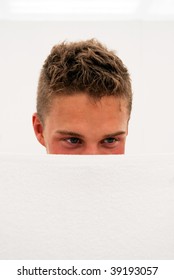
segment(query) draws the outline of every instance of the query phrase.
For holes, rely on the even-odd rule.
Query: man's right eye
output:
[[[71,144],[81,144],[82,143],[81,139],[80,139],[76,137],[69,137],[71,138],[63,139],[66,141]]]

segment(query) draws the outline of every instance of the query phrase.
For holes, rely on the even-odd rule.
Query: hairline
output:
[[[130,108],[130,102],[126,96],[119,94],[120,95],[110,94],[105,94],[98,96],[94,96],[89,93],[84,91],[69,92],[62,91],[57,94],[52,92],[49,99],[49,106],[48,103],[46,107],[40,114],[37,109],[37,114],[43,126],[44,126],[45,122],[45,120],[51,111],[52,105],[53,100],[57,99],[61,97],[68,96],[79,95],[83,94],[87,95],[90,101],[94,104],[100,102],[103,97],[114,97],[117,99],[123,100],[126,101],[127,105],[126,107],[128,114],[128,120],[130,119],[132,106]]]

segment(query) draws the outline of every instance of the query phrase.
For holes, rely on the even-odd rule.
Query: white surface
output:
[[[131,19],[137,19],[154,20],[159,20],[163,19],[167,20],[174,19],[174,4],[173,0],[104,0],[82,0],[84,1],[76,0],[31,0],[0,0],[0,19],[21,20],[57,20],[73,20],[71,19],[80,20],[95,20],[101,19],[99,20],[108,19],[106,20],[115,19],[122,19],[126,20]]]
[[[174,155],[127,156],[15,156],[0,155],[0,259],[174,259]]]

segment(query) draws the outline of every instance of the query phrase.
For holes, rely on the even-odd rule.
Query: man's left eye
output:
[[[104,138],[103,143],[110,144],[114,143],[118,141],[120,141],[116,138],[110,137],[105,139]]]

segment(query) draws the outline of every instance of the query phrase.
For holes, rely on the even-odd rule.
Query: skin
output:
[[[76,93],[70,96],[65,95],[60,97],[55,97],[52,101],[51,111],[47,115],[44,120],[44,124],[41,123],[36,112],[33,116],[33,127],[38,141],[45,147],[48,154],[70,154],[89,155],[112,154],[124,154],[125,150],[125,145],[128,129],[129,113],[128,113],[126,101],[117,97],[111,96],[104,96],[98,101],[93,100],[84,93],[78,94]]]

